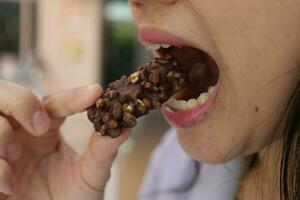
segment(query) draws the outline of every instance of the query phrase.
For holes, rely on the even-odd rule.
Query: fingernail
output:
[[[83,96],[87,94],[91,91],[95,89],[97,87],[98,87],[100,86],[96,84],[94,85],[93,85],[82,87],[77,91],[77,95],[79,96]]]
[[[50,124],[50,120],[46,112],[41,109],[39,109],[33,114],[32,121],[32,125],[34,129],[34,133],[36,136],[40,136],[45,134],[49,129]]]
[[[10,160],[16,160],[19,156],[20,150],[19,152],[18,143],[17,145],[16,141],[14,141],[8,145],[5,151],[6,157]]]

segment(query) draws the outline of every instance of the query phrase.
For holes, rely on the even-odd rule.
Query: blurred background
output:
[[[105,87],[110,81],[117,79],[124,74],[129,74],[138,66],[151,59],[151,55],[137,42],[137,35],[127,0],[20,0],[0,0],[0,79],[9,80],[30,88],[40,97],[46,94],[78,86],[99,83]],[[159,111],[154,111],[149,115],[140,119],[138,125],[134,130],[132,136],[128,142],[122,146],[119,157],[114,164],[112,177],[106,192],[105,200],[132,200],[136,198],[137,192],[144,177],[144,172],[148,163],[149,155],[164,133],[169,127],[162,117]],[[86,112],[69,118],[63,127],[62,132],[66,140],[79,154],[83,152],[93,128],[86,118]]]

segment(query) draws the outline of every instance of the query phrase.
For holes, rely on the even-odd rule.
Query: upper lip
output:
[[[157,28],[144,25],[145,26],[140,26],[138,32],[139,40],[143,45],[156,44],[165,44],[177,47],[181,47],[186,46],[190,47],[199,48],[199,47],[191,42],[171,33],[168,31]]]

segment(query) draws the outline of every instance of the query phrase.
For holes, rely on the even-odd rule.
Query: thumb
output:
[[[128,138],[130,134],[130,129],[124,129],[122,134],[117,138],[112,138],[101,136],[100,137],[95,134],[92,135],[88,146],[84,154],[80,159],[80,166],[79,168],[82,180],[86,184],[91,188],[98,191],[100,190],[104,190],[106,184],[109,179],[110,175],[110,170],[113,162],[117,154],[119,148]]]

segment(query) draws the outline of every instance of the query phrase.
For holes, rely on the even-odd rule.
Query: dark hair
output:
[[[280,194],[282,200],[296,200],[300,199],[300,81],[299,81],[294,91],[290,100],[287,112],[288,114],[286,124],[284,130],[283,140],[282,147],[281,164],[280,169]]]

